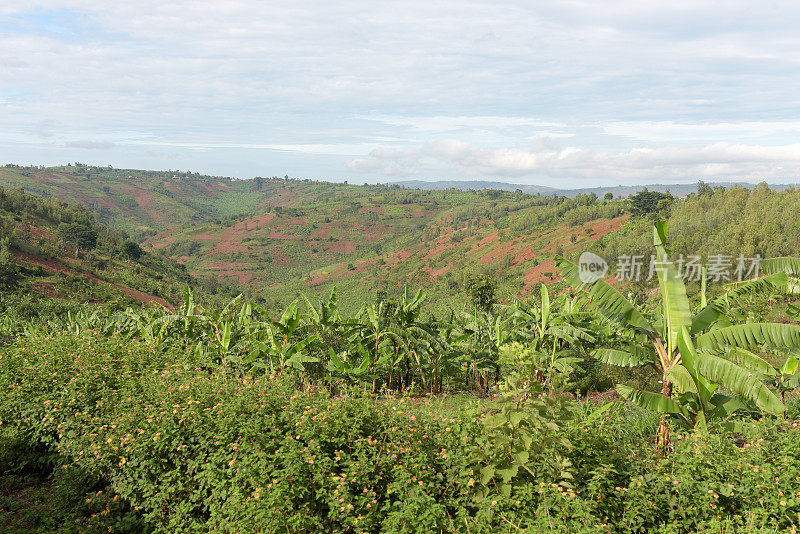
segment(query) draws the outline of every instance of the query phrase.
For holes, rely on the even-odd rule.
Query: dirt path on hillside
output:
[[[122,286],[103,280],[96,276],[90,273],[81,272],[52,259],[46,259],[23,252],[15,250],[11,252],[16,259],[32,264],[41,266],[45,270],[52,273],[60,273],[71,274],[79,276],[101,283],[107,284],[140,301],[144,304],[151,304],[156,303],[171,309],[171,305],[162,298],[147,294]]]

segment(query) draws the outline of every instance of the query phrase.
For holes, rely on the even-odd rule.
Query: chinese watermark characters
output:
[[[691,255],[685,256],[681,254],[673,262],[678,277],[688,282],[700,282],[704,266],[706,270],[706,281],[716,283],[740,282],[744,280],[758,278],[761,256],[747,257],[740,255],[736,258],[730,255],[717,254],[708,256],[705,263],[700,255]],[[647,259],[642,255],[622,255],[617,258],[615,277],[620,280],[635,281],[645,280],[649,281],[657,277],[659,273],[664,273],[670,261],[659,261],[656,256],[652,255]]]

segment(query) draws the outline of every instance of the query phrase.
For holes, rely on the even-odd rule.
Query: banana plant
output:
[[[584,359],[575,355],[580,353],[579,344],[593,342],[594,338],[587,327],[588,314],[578,311],[574,300],[562,295],[552,303],[546,285],[542,284],[540,288],[540,304],[532,303],[529,307],[517,300],[511,308],[512,312],[510,319],[513,331],[517,333],[518,342],[525,346],[524,350],[505,350],[506,354],[526,354],[525,360],[531,363],[522,366],[531,369],[532,374],[529,378],[541,382],[546,388],[551,387],[555,373],[568,374],[577,369],[576,365]],[[519,339],[521,334],[527,339]],[[532,366],[533,362],[540,362]]]
[[[306,335],[303,330],[303,316],[298,309],[298,301],[294,300],[286,309],[277,320],[271,319],[267,313],[260,307],[254,307],[260,316],[265,318],[265,322],[260,324],[260,339],[252,341],[248,354],[244,359],[244,363],[251,364],[256,368],[267,369],[271,371],[276,371],[282,368],[290,368],[301,371],[305,369],[305,364],[319,362],[320,358],[310,354],[312,345],[317,339],[317,334],[313,333]]]
[[[654,242],[661,299],[657,320],[652,323],[641,311],[610,284],[600,279],[586,283],[579,278],[577,265],[560,258],[558,264],[565,279],[574,287],[588,293],[590,306],[623,327],[633,331],[637,340],[647,341],[650,350],[597,349],[593,354],[606,363],[625,366],[655,365],[662,377],[662,392],[646,392],[622,385],[616,387],[622,396],[641,406],[664,415],[659,426],[658,443],[665,448],[669,445],[668,415],[689,426],[706,429],[709,418],[726,415],[739,408],[732,398],[715,397],[717,387],[722,387],[767,413],[781,414],[786,408],[752,369],[767,363],[759,358],[741,358],[736,363],[730,355],[737,349],[747,350],[767,345],[775,347],[800,347],[800,325],[756,323],[732,325],[721,300],[777,287],[786,282],[786,275],[743,283],[727,295],[714,300],[693,316],[684,284],[674,264],[669,260],[666,245],[666,221],[661,221],[654,224]]]
[[[759,269],[765,273],[769,274],[778,273],[785,273],[790,277],[784,289],[787,294],[796,295],[800,294],[800,258],[794,257],[777,257],[762,260],[759,265]]]

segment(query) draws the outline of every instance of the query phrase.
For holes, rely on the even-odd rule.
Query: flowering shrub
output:
[[[223,367],[209,372],[188,357],[165,356],[145,345],[89,335],[56,335],[7,350],[0,361],[0,388],[7,393],[0,412],[4,424],[19,426],[34,440],[49,445],[79,466],[110,480],[116,492],[142,511],[147,521],[171,532],[197,528],[368,531],[383,528],[417,530],[458,530],[457,522],[468,515],[468,472],[463,468],[467,437],[477,432],[478,422],[473,418],[448,419],[416,416],[398,408],[398,403],[353,397],[330,398],[319,390],[296,393],[292,382],[268,376],[244,376]]]
[[[460,405],[445,412],[424,399],[345,396],[334,397],[315,389],[300,391],[289,375],[252,376],[197,360],[194,353],[163,353],[146,344],[88,333],[30,337],[0,351],[0,420],[4,428],[51,452],[65,473],[88,473],[108,483],[109,491],[91,498],[111,514],[120,501],[140,516],[102,524],[122,529],[139,521],[164,532],[206,531],[457,532],[491,532],[516,530],[578,532],[790,531],[797,525],[800,508],[800,430],[796,421],[754,420],[739,436],[688,434],[674,437],[675,452],[662,459],[650,441],[657,419],[627,407],[600,413],[589,405],[574,406],[574,419],[561,421],[552,438],[564,443],[555,460],[569,466],[570,479],[555,477],[536,462],[548,462],[548,456],[528,455],[528,476],[515,478],[507,494],[480,483],[487,456],[475,454],[500,435],[487,434],[479,414]]]

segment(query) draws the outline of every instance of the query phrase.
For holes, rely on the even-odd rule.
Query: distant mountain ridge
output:
[[[452,180],[432,181],[411,180],[390,183],[396,185],[410,189],[431,190],[444,190],[448,189],[469,190],[479,190],[484,189],[510,191],[520,190],[528,194],[537,194],[563,196],[571,198],[584,194],[594,193],[601,198],[608,193],[612,193],[615,198],[623,198],[637,193],[645,189],[662,192],[669,192],[678,197],[684,197],[689,194],[697,191],[697,184],[655,184],[604,186],[589,188],[568,189],[537,185],[487,181],[458,181]],[[756,183],[742,182],[707,182],[712,188],[719,186],[729,188],[738,186],[750,189],[756,186]],[[798,184],[769,184],[770,188],[777,191],[781,191],[791,187],[800,187]]]
[[[550,194],[557,190],[551,187],[538,185],[527,185],[502,182],[488,181],[466,181],[450,180],[434,181],[408,180],[406,181],[393,182],[389,185],[398,185],[409,189],[432,190],[437,191],[451,189],[466,190],[477,190],[488,189],[493,190],[512,191],[521,190],[526,193],[535,194],[538,192],[544,194]]]

